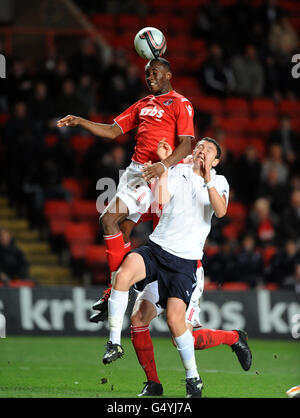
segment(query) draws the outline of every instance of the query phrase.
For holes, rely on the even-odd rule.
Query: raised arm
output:
[[[159,163],[156,163],[150,166],[145,167],[143,171],[143,177],[148,183],[152,179],[161,175],[165,170],[171,166],[176,164],[188,155],[191,154],[191,142],[193,138],[189,136],[179,136],[179,145],[174,149],[173,153]]]
[[[57,123],[57,127],[79,126],[87,130],[92,134],[99,137],[104,138],[114,139],[122,133],[121,129],[116,123],[110,124],[105,124],[93,122],[78,116],[71,115],[67,115],[67,116],[61,119]]]

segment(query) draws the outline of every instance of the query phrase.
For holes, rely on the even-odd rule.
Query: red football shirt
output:
[[[119,126],[124,134],[133,129],[137,128],[135,152],[132,158],[132,160],[143,164],[150,160],[154,163],[160,160],[157,155],[157,145],[163,138],[171,146],[174,151],[176,140],[178,136],[189,136],[194,137],[194,126],[193,121],[194,111],[191,102],[183,96],[173,90],[168,93],[157,96],[150,95],[140,100],[131,106],[116,118],[114,120]]]

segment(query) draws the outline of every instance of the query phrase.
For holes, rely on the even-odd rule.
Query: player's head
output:
[[[204,153],[205,154],[205,158],[208,159],[209,163],[210,163],[211,167],[215,167],[219,162],[221,155],[221,150],[220,146],[216,140],[212,138],[206,137],[205,137],[198,141],[193,151],[194,166],[195,165],[201,164],[203,160]]]
[[[170,82],[172,75],[170,64],[166,59],[159,57],[148,61],[145,67],[145,76],[146,82],[151,93],[155,95],[163,94],[168,92],[173,89]]]

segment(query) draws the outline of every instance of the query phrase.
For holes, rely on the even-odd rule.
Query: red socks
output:
[[[239,338],[238,332],[236,331],[210,330],[212,329],[201,329],[193,331],[194,343],[194,348],[197,350],[205,349],[220,345],[225,344],[230,346],[237,342]]]
[[[115,272],[119,267],[123,259],[124,255],[124,241],[122,232],[117,233],[119,234],[111,235],[104,235],[104,240],[106,248],[107,258],[108,263],[110,271],[111,272]]]
[[[150,380],[155,382],[160,383],[159,379],[157,374],[155,361],[154,356],[154,351],[149,329],[149,326],[140,326],[142,327],[135,326],[131,326],[131,339],[138,358],[139,362],[143,369],[147,377],[148,382]]]

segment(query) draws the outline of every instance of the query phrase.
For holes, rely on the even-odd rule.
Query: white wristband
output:
[[[205,181],[206,188],[207,186],[207,189],[211,189],[209,188],[215,187],[214,182],[215,181],[211,180],[210,181],[206,183]]]
[[[164,169],[165,172],[167,170],[167,168],[163,162],[159,161],[158,163],[162,165]]]

